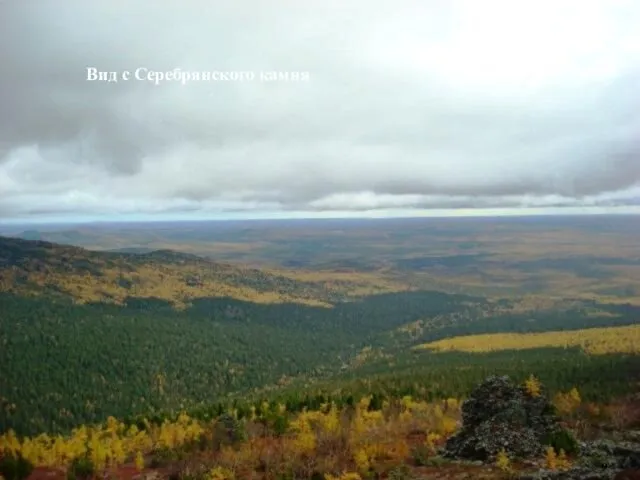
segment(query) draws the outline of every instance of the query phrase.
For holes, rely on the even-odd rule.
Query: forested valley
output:
[[[431,411],[427,453],[455,432],[460,403],[485,379],[505,375],[521,384],[542,382],[558,408],[574,420],[580,403],[589,413],[635,393],[640,385],[640,306],[572,298],[547,302],[517,297],[493,297],[419,289],[355,275],[340,281],[294,272],[289,275],[225,265],[169,251],[139,254],[103,253],[46,243],[0,238],[1,269],[0,316],[0,447],[24,456],[36,465],[77,469],[71,463],[86,454],[93,469],[135,460],[139,471],[148,460],[158,465],[198,439],[224,418],[242,425],[264,424],[266,435],[298,435],[293,442],[312,441],[288,422],[325,422],[380,415],[398,428],[394,415],[401,411],[402,424],[419,411]],[[233,478],[228,468],[201,478]],[[441,400],[452,410],[438,418]],[[358,468],[373,466],[376,453]],[[402,449],[395,460],[409,454]]]

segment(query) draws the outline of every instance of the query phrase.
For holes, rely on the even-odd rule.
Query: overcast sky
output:
[[[616,206],[640,210],[640,2],[636,0],[521,0],[321,1],[239,0],[234,1],[6,0],[0,3],[0,221],[50,218],[69,219],[283,216],[447,212],[470,214],[489,211],[516,212],[523,207],[552,211],[563,206],[610,210]],[[133,78],[138,67],[156,71],[239,71],[255,73],[254,81],[155,82]],[[87,67],[132,74],[127,82],[87,81]],[[308,81],[261,81],[260,71],[309,72]]]

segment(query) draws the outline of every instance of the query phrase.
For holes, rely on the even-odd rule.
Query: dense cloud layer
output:
[[[294,2],[288,1],[168,2],[161,7],[152,2],[56,0],[10,1],[0,3],[0,66],[0,220],[62,214],[67,216],[189,212],[340,211],[399,209],[640,205],[640,2],[574,0],[523,2],[488,0],[408,2]],[[164,82],[158,85],[134,79],[113,83],[87,80],[87,66],[118,72],[144,67],[152,70],[309,72],[309,81]]]

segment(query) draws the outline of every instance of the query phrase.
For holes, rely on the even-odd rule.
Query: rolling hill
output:
[[[285,272],[252,268],[226,263],[220,263],[194,255],[167,250],[160,250],[142,253],[114,252],[96,252],[76,247],[35,240],[0,237],[0,291],[26,295],[59,295],[71,297],[76,303],[107,302],[122,304],[129,297],[162,299],[182,308],[196,298],[226,297],[258,303],[294,303],[319,306],[327,306],[363,292],[372,293],[407,290],[408,286],[397,284],[365,274],[348,275],[337,273],[332,276],[309,275],[304,272]]]

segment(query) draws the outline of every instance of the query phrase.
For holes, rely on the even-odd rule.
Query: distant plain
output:
[[[355,281],[362,286],[361,294],[410,289],[430,289],[487,296],[525,296],[531,301],[549,302],[568,298],[640,305],[640,218],[630,215],[600,215],[594,216],[374,219],[204,221],[200,222],[104,223],[76,225],[0,226],[0,234],[81,246],[92,250],[143,253],[164,248],[210,258],[215,261],[237,263],[269,270],[300,280],[322,282]]]

